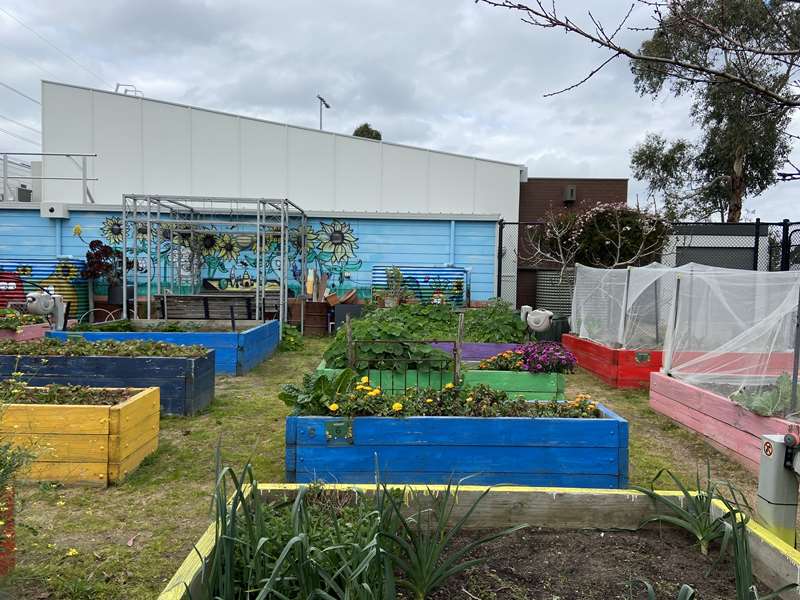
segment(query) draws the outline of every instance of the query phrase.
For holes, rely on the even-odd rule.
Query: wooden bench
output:
[[[231,309],[233,309],[233,317],[238,320],[252,320],[256,318],[256,294],[217,293],[219,294],[204,294],[183,296],[163,294],[156,297],[160,318],[174,320],[231,320]],[[278,310],[279,300],[279,292],[264,294],[262,308],[264,312],[264,316],[276,314]]]

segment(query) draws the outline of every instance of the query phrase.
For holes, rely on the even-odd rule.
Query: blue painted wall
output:
[[[494,296],[495,242],[496,222],[490,221],[407,220],[384,219],[311,219],[309,243],[312,247],[309,266],[330,274],[329,287],[340,292],[357,287],[364,296],[370,289],[371,267],[376,264],[417,265],[444,265],[452,262],[456,266],[472,268],[472,300],[485,300]],[[0,209],[0,258],[24,259],[28,258],[55,257],[58,251],[63,255],[84,258],[89,240],[100,239],[115,245],[109,237],[109,219],[119,218],[119,213],[107,212],[73,211],[68,220],[43,219],[33,210]],[[221,264],[215,273],[211,273],[215,263],[208,263],[206,275],[224,278],[230,275],[231,268],[239,275],[243,269],[234,262]],[[82,230],[80,237],[72,232],[77,224]]]

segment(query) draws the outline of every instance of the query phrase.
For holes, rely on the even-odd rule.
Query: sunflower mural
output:
[[[357,239],[353,234],[350,224],[335,220],[330,223],[320,223],[320,229],[317,233],[317,246],[320,254],[326,262],[335,263],[341,263],[346,262],[354,257],[355,251],[358,247]]]
[[[125,234],[121,218],[116,216],[115,216],[105,218],[100,228],[100,230],[107,243],[113,247],[121,245]]]

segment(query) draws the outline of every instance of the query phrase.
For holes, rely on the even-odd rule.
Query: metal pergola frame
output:
[[[256,320],[264,320],[264,299],[268,268],[267,254],[269,247],[268,240],[279,234],[280,242],[278,259],[280,267],[278,317],[282,337],[284,324],[288,321],[288,297],[291,266],[289,262],[290,245],[289,226],[292,219],[300,219],[298,247],[301,260],[300,293],[300,328],[302,333],[303,328],[307,270],[307,215],[299,206],[287,199],[155,195],[147,194],[122,194],[122,287],[123,297],[122,318],[128,318],[128,276],[127,262],[132,249],[134,262],[132,281],[134,289],[132,319],[138,319],[138,253],[137,238],[144,241],[148,263],[146,318],[152,319],[153,277],[149,269],[155,264],[156,294],[162,294],[162,280],[160,246],[162,226],[169,226],[173,233],[188,234],[192,250],[195,234],[208,232],[207,226],[226,226],[225,233],[254,235],[256,240],[255,314]],[[177,266],[171,258],[167,270],[172,276],[171,290],[177,275],[179,290],[182,283],[182,252],[178,251]],[[193,250],[190,258],[191,282],[195,284],[195,269],[198,279],[201,266]],[[173,243],[170,252],[176,247]]]

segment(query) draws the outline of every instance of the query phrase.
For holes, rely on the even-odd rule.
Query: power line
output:
[[[32,127],[3,115],[0,115],[0,119],[8,121],[33,132],[41,135],[41,131]]]
[[[114,87],[106,81],[99,75],[79,62],[66,52],[62,50],[52,42],[26,24],[20,19],[5,9],[0,8],[0,11],[17,22],[23,27],[28,30],[69,60],[85,71],[90,74],[98,80],[111,87]]]
[[[40,101],[3,82],[0,80],[0,86],[1,86],[39,105]]]
[[[9,131],[2,128],[0,128],[0,132],[19,139],[26,142],[33,144],[40,147],[40,142],[32,140]]]
[[[9,52],[15,55],[18,59],[20,58],[28,62],[41,70],[54,80],[60,79],[60,77],[51,71],[29,57],[23,54],[19,53],[7,45],[3,44],[2,46]]]

